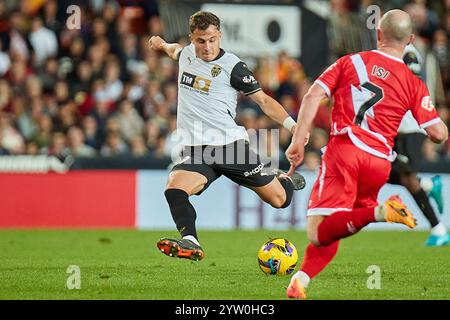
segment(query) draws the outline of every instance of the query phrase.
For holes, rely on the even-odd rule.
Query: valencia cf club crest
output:
[[[221,72],[221,67],[218,65],[214,65],[212,69],[211,70],[211,74],[213,77],[217,77]]]

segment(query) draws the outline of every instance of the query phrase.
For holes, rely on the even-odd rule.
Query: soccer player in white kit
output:
[[[149,41],[151,48],[155,50],[161,50],[179,63],[178,88],[177,129],[183,137],[183,159],[173,166],[168,179],[165,194],[173,219],[182,238],[178,239],[163,238],[157,244],[158,248],[168,256],[198,260],[203,259],[204,253],[199,243],[195,224],[196,216],[195,210],[189,201],[189,196],[201,194],[214,180],[223,175],[237,183],[253,190],[266,202],[276,208],[284,208],[290,204],[294,190],[299,190],[305,187],[305,181],[301,175],[296,173],[290,177],[278,169],[264,170],[267,165],[263,163],[258,155],[250,149],[246,130],[235,123],[237,99],[239,91],[243,92],[261,107],[262,111],[272,119],[293,133],[296,127],[295,122],[278,102],[263,92],[258,82],[246,65],[235,55],[224,51],[220,46],[221,35],[219,18],[211,12],[200,11],[190,16],[189,23],[191,45],[184,47],[177,43],[168,43],[158,36],[153,36]]]
[[[410,112],[406,112],[398,130],[398,135],[395,140],[394,148],[398,155],[392,167],[388,183],[402,185],[407,189],[430,224],[431,228],[430,234],[425,244],[432,247],[447,245],[450,241],[450,236],[444,224],[439,219],[428,198],[427,192],[435,200],[441,214],[443,209],[442,182],[440,176],[435,176],[430,179],[419,179],[417,175],[422,158],[421,146],[426,138],[426,131],[421,128]],[[425,81],[423,74],[423,62],[419,53],[411,43],[406,47],[403,58],[405,63],[415,75]]]

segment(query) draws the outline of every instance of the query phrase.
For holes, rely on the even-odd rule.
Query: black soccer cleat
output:
[[[166,255],[171,257],[175,257],[189,259],[197,261],[204,259],[204,253],[202,248],[198,245],[191,241],[187,239],[175,239],[163,238],[158,241],[157,246],[160,251]]]
[[[290,178],[294,186],[294,190],[296,190],[296,191],[304,189],[306,185],[306,181],[304,177],[299,173],[295,171],[292,176],[288,176],[286,172],[280,169],[274,169],[274,171],[276,175],[276,177],[284,176]]]

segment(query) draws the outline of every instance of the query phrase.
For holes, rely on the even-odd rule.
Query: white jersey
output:
[[[177,125],[177,133],[183,137],[182,145],[225,145],[241,139],[248,140],[248,136],[245,128],[236,124],[235,120],[238,91],[242,91],[247,95],[262,90],[246,65],[236,56],[222,50],[215,60],[207,62],[196,57],[194,45],[190,44],[182,49],[179,55],[178,94]]]
[[[422,68],[423,62],[422,58],[420,54],[414,46],[410,44],[406,46],[403,56],[403,60],[414,74],[420,78],[422,78],[423,69]],[[427,134],[425,130],[420,128],[417,122],[412,115],[411,111],[408,111],[404,116],[402,120],[398,129],[398,133],[406,134],[411,133],[420,133]]]
[[[411,133],[422,133],[426,135],[427,135],[426,131],[420,127],[410,111],[408,111],[404,116],[402,120],[398,129],[398,133],[404,134]]]

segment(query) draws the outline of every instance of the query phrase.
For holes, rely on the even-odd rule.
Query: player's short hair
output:
[[[220,29],[220,19],[214,14],[210,12],[204,11],[199,11],[190,16],[189,21],[189,27],[190,33],[193,33],[195,29],[204,30],[205,30],[211,25],[212,25],[216,26],[219,31]]]

